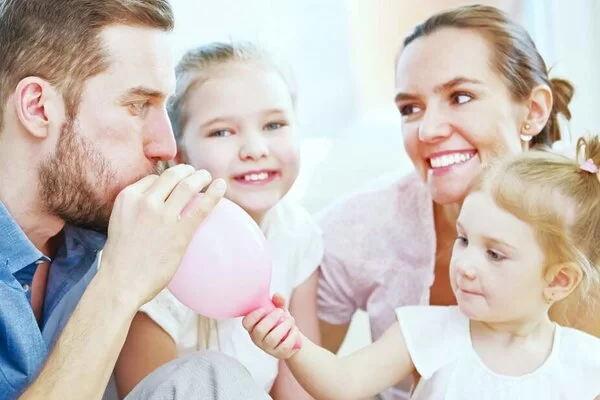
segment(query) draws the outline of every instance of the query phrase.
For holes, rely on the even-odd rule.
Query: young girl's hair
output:
[[[571,263],[583,273],[581,282],[568,303],[569,307],[584,304],[587,311],[592,310],[593,300],[600,276],[600,173],[591,173],[581,167],[588,159],[596,166],[600,166],[600,138],[596,136],[586,139],[581,137],[577,143],[577,160],[545,150],[533,150],[504,158],[484,172],[474,184],[473,190],[491,194],[497,205],[533,227],[536,232],[538,241],[545,255],[545,267],[565,263]]]
[[[188,101],[191,94],[212,77],[222,76],[230,72],[223,67],[239,64],[258,64],[279,73],[289,88],[292,103],[295,107],[297,95],[291,73],[284,71],[283,67],[267,52],[250,42],[240,42],[228,43],[214,42],[187,51],[176,67],[176,86],[175,93],[168,105],[168,112],[179,150],[182,150],[182,136],[191,113],[195,110],[188,109]],[[211,336],[215,332],[218,346],[218,321],[202,316],[198,316],[197,326],[198,330],[198,349],[207,348],[211,345]],[[247,101],[253,101],[250,97]]]
[[[295,106],[297,96],[294,83],[291,74],[287,71],[267,52],[250,42],[241,42],[227,43],[216,42],[198,47],[188,51],[182,58],[176,68],[176,86],[175,93],[168,105],[168,112],[177,142],[181,146],[181,138],[190,114],[194,110],[188,110],[187,103],[191,94],[210,78],[227,73],[222,67],[230,65],[249,63],[258,63],[280,74],[283,80],[287,83],[292,101]]]

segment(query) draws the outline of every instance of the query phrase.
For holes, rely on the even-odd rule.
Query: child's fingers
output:
[[[281,342],[277,348],[277,352],[280,353],[282,357],[288,358],[295,354],[296,352],[300,350],[301,346],[296,346],[297,343],[300,343],[301,335],[298,326],[294,325],[285,339]]]
[[[260,342],[264,341],[264,339],[273,329],[278,324],[284,313],[282,309],[275,309],[259,321],[254,327],[251,332],[251,334],[255,342]]]
[[[274,328],[271,331],[263,340],[264,345],[271,349],[276,349],[279,344],[285,339],[290,330],[295,324],[294,318],[285,318]]]
[[[258,309],[254,311],[253,311],[244,317],[242,320],[243,327],[248,331],[251,332],[254,328],[261,320],[266,314],[266,311],[263,309]]]
[[[272,298],[272,301],[276,308],[285,308],[286,302],[285,298],[280,294],[279,293],[275,293]]]

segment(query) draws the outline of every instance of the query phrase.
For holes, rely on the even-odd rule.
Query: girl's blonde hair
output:
[[[179,150],[182,151],[182,140],[184,129],[193,110],[188,109],[189,96],[209,79],[224,73],[224,67],[241,63],[257,63],[280,74],[288,86],[293,105],[296,105],[297,94],[291,73],[283,68],[281,64],[276,62],[274,58],[264,50],[249,42],[241,42],[227,43],[215,42],[189,50],[182,58],[176,68],[176,86],[175,93],[168,105],[168,111]],[[207,349],[212,343],[213,333],[217,340],[217,347],[220,347],[218,331],[220,321],[198,315],[197,325],[198,337],[198,349]]]
[[[212,77],[217,76],[221,73],[224,66],[242,63],[258,63],[279,73],[288,86],[293,104],[296,104],[297,94],[291,73],[286,70],[267,52],[250,42],[237,42],[229,43],[215,42],[210,44],[191,49],[183,56],[176,68],[176,86],[175,93],[168,104],[168,111],[177,143],[181,146],[181,140],[185,126],[188,121],[190,114],[194,110],[189,110],[187,104],[191,93]]]
[[[546,256],[545,263],[547,267],[564,263],[573,263],[582,273],[583,277],[581,283],[568,301],[569,308],[583,306],[580,310],[586,310],[586,317],[593,315],[591,311],[599,296],[597,291],[600,275],[600,174],[587,172],[581,168],[581,164],[587,160],[592,160],[595,165],[600,165],[600,138],[596,136],[586,139],[581,137],[577,143],[577,160],[545,150],[536,150],[522,153],[504,158],[484,172],[475,182],[472,189],[476,191],[483,191],[492,195],[497,205],[533,227],[537,234],[537,239]]]

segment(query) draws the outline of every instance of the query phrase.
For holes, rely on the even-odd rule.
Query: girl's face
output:
[[[468,195],[464,201],[457,223],[457,237],[453,250],[450,266],[451,284],[461,311],[472,320],[500,323],[513,323],[538,317],[549,310],[544,298],[544,290],[548,285],[544,278],[544,253],[537,240],[534,228],[498,206],[489,193],[475,192]]]
[[[513,100],[507,87],[492,67],[490,45],[480,34],[472,30],[445,28],[424,37],[418,38],[403,50],[398,60],[396,75],[397,89],[396,104],[402,116],[403,136],[406,150],[416,169],[427,184],[435,202],[442,204],[461,202],[466,195],[469,185],[485,164],[506,153],[521,151],[520,131],[527,114],[527,106]]]
[[[208,170],[214,178],[224,178],[228,184],[226,197],[239,205],[258,222],[289,190],[299,174],[299,150],[295,135],[295,115],[289,87],[279,73],[259,63],[235,63],[219,67],[218,73],[200,85],[189,96],[186,112],[189,117],[183,133],[184,160],[196,167]]]

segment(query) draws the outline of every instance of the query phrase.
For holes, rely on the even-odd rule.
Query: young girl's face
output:
[[[258,63],[236,63],[220,67],[215,75],[202,84],[190,95],[187,105],[188,121],[183,132],[183,143],[186,161],[196,167],[206,169],[216,178],[224,178],[228,184],[226,196],[244,209],[259,222],[267,211],[271,208],[289,191],[299,172],[299,154],[294,132],[295,128],[294,109],[288,85],[276,71]]]
[[[544,254],[536,239],[535,232],[530,226],[505,210],[497,206],[491,195],[481,192],[474,192],[466,197],[457,222],[458,235],[453,250],[450,267],[451,283],[461,311],[471,319],[488,322],[505,323],[516,322],[538,317],[548,309],[542,293],[547,285],[543,276]]]

